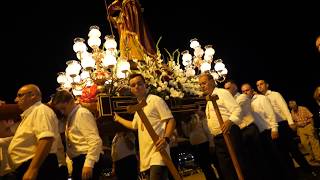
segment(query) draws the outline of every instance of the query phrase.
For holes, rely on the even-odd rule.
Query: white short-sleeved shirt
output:
[[[48,137],[54,137],[55,141],[53,143],[51,148],[50,153],[57,153],[57,140],[60,136],[58,130],[58,120],[54,112],[51,108],[44,104],[39,101],[30,107],[21,114],[22,120],[17,129],[8,149],[11,160],[15,168],[19,166],[22,163],[34,157],[38,141],[43,138]]]
[[[241,118],[240,120],[241,114],[241,108],[229,91],[219,88],[215,88],[211,95],[215,95],[214,94],[218,95],[219,99],[216,101],[220,111],[223,121],[230,120],[234,123],[236,124],[240,124],[241,122]],[[206,107],[207,124],[210,131],[213,135],[218,135],[222,133],[220,125],[216,114],[213,105],[211,101],[208,101]]]
[[[148,132],[142,123],[141,119],[137,113],[135,113],[132,123],[134,129],[138,129],[139,150],[140,156],[140,172],[144,171],[150,168],[151,165],[165,165],[161,155],[157,150]],[[155,95],[149,94],[146,100],[147,104],[143,109],[143,110],[156,133],[158,135],[163,138],[166,126],[166,120],[173,118],[171,111],[163,99]],[[166,150],[169,156],[170,155],[169,150],[169,146],[167,146]]]

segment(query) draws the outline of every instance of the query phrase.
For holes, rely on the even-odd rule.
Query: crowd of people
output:
[[[296,100],[290,100],[286,102],[280,93],[269,89],[269,84],[264,80],[256,81],[257,92],[247,83],[242,84],[239,89],[235,82],[231,80],[226,81],[223,88],[218,88],[211,74],[205,72],[199,76],[199,84],[205,95],[218,95],[216,102],[223,121],[220,126],[217,115],[212,101],[207,101],[205,109],[199,105],[189,119],[183,127],[183,134],[187,137],[206,179],[239,179],[237,171],[224,138],[224,134],[228,134],[239,164],[241,172],[245,180],[297,179],[294,161],[304,172],[311,177],[318,177],[312,166],[320,166],[320,148],[318,136],[314,124],[318,117],[313,115],[307,107],[297,105]],[[23,86],[19,89],[15,100],[16,104],[7,104],[2,101],[0,106],[1,120],[0,138],[1,150],[1,179],[66,179],[70,177],[74,179],[100,179],[103,149],[96,122],[95,116],[86,108],[77,103],[71,93],[65,90],[57,91],[48,103],[42,103],[42,94],[38,86],[31,84]],[[128,120],[115,113],[114,120],[129,130],[116,133],[113,139],[111,149],[111,156],[113,163],[112,172],[119,180],[138,179],[142,173],[144,178],[153,180],[172,178],[160,151],[165,151],[170,155],[170,149],[176,148],[180,144],[171,142],[179,137],[175,119],[170,109],[164,100],[158,96],[149,94],[144,77],[140,74],[131,74],[129,81],[130,90],[139,102],[146,101],[147,103],[142,109],[158,137],[157,141],[153,142],[139,114],[135,114],[133,120]],[[314,100],[320,105],[320,86],[314,91]],[[177,153],[172,153],[172,159],[177,159]],[[174,164],[179,170],[179,163],[175,160]],[[133,131],[137,131],[137,142]],[[298,142],[295,133],[301,138]],[[56,174],[51,177],[47,174]]]
[[[307,107],[298,105],[294,99],[286,101],[280,93],[269,89],[269,84],[262,79],[256,81],[256,92],[250,83],[245,83],[238,87],[235,81],[229,80],[224,82],[224,88],[218,88],[214,79],[210,73],[202,73],[199,77],[199,84],[205,96],[219,96],[216,100],[211,99],[207,102],[204,110],[200,105],[182,127],[183,135],[187,137],[206,179],[244,180],[271,180],[284,179],[293,180],[298,178],[295,170],[296,164],[311,178],[319,177],[318,172],[314,171],[313,166],[320,166],[319,124],[320,105],[320,86],[315,89],[313,97],[318,106],[319,111],[312,114]],[[58,90],[47,103],[42,102],[42,93],[38,86],[33,84],[23,85],[18,91],[15,100],[16,104],[10,104],[0,101],[0,179],[18,180],[51,179],[93,179],[98,180],[102,170],[103,143],[99,133],[94,113],[77,102],[74,96],[68,90]],[[179,169],[179,160],[177,151],[179,135],[177,123],[169,107],[161,97],[149,93],[146,81],[141,74],[131,74],[128,81],[131,93],[135,96],[140,104],[146,102],[142,108],[135,113],[132,120],[128,120],[115,113],[113,119],[128,129],[117,132],[113,138],[111,148],[112,172],[119,180],[140,179],[160,180],[173,179],[175,175],[170,176],[169,170],[173,172],[172,167],[167,168],[168,160],[164,155],[172,153],[173,164]],[[150,126],[154,130],[154,135],[149,132]],[[320,48],[319,37],[316,44]],[[300,146],[297,140],[296,134],[299,138]],[[147,119],[150,124],[144,124]]]

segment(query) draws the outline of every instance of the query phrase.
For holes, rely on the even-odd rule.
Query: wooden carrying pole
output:
[[[141,120],[148,132],[152,139],[154,144],[158,141],[159,137],[154,130],[149,121],[147,117],[143,111],[142,108],[147,105],[146,101],[144,99],[143,101],[136,105],[131,105],[127,107],[127,111],[130,113],[137,112]],[[166,151],[165,149],[161,149],[160,152],[161,155],[165,163],[175,180],[182,180],[182,178],[174,165],[170,157]]]
[[[239,162],[236,156],[236,154],[233,146],[231,142],[230,135],[231,134],[226,133],[222,133],[226,144],[227,146],[228,151],[231,157],[231,159],[237,174],[239,180],[244,180],[244,179]],[[211,101],[212,103],[216,114],[221,128],[223,124],[224,124],[224,122],[221,115],[220,111],[217,104],[216,100],[217,100],[220,98],[216,95],[210,95],[206,96],[206,98],[207,101]]]

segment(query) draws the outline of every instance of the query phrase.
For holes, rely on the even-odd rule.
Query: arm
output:
[[[286,102],[280,93],[275,93],[277,94],[277,98],[276,98],[280,109],[283,114],[284,114],[286,119],[288,122],[288,123],[290,126],[294,125],[294,122],[293,122],[291,114],[289,110]]]
[[[207,123],[207,119],[205,118],[204,117],[201,121],[203,129],[207,137],[209,142],[209,146],[212,147],[214,146],[213,136],[210,131]]]
[[[176,124],[176,123],[175,119],[171,118],[172,119],[169,119],[166,125],[164,137],[169,137],[169,139],[172,135],[174,131]]]
[[[159,137],[159,138],[155,145],[156,145],[156,149],[159,150],[163,149],[170,143],[166,141],[166,137],[167,138],[171,139],[170,138],[174,131],[176,124],[176,122],[174,118],[170,118],[169,120],[168,118],[166,125],[164,135],[163,137]]]
[[[277,123],[274,111],[270,102],[267,98],[268,97],[263,97],[262,100],[262,104],[265,114],[265,115],[270,126],[273,132],[278,131],[278,123]]]
[[[49,153],[53,142],[54,141],[54,137],[46,137],[44,138],[43,138],[38,141],[38,145],[37,145],[35,154],[28,169],[24,175],[23,178],[24,180],[31,179],[36,179],[38,172],[39,169],[41,165]]]
[[[233,123],[234,124],[240,124],[241,122],[240,115],[241,117],[241,108],[240,106],[231,94],[226,90],[225,90],[218,94],[219,98],[223,100],[224,104],[230,113],[229,119],[224,121],[224,123],[221,128],[222,132],[225,133],[229,131]]]
[[[240,106],[231,94],[226,90],[224,90],[224,91],[218,94],[220,100],[221,98],[224,102],[224,104],[230,113],[230,116],[228,120],[229,120],[236,124],[240,124],[241,122],[240,115],[241,117],[241,108]]]
[[[84,114],[83,114],[81,119],[86,120],[81,122],[81,124],[78,124],[79,129],[81,133],[85,138],[89,146],[86,157],[83,167],[82,172],[82,179],[85,180],[90,179],[92,176],[94,164],[99,161],[100,155],[101,151],[102,153],[102,141],[99,135],[98,129],[96,124],[95,119],[92,114],[89,112]]]
[[[279,135],[278,132],[278,123],[277,123],[274,111],[270,102],[267,98],[268,97],[263,96],[262,101],[262,103],[261,101],[264,111],[265,115],[267,119],[266,119],[269,124],[271,128],[271,138],[273,139],[277,139]]]
[[[130,129],[134,129],[132,123],[132,121],[127,120],[121,117],[116,113],[113,114],[115,114],[114,117],[114,121],[119,123],[126,127],[126,128]]]
[[[307,118],[307,120],[310,120],[313,125],[313,115],[307,107],[303,107],[302,105],[302,107],[305,111]]]

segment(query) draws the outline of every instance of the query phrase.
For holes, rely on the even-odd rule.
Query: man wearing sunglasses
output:
[[[56,154],[57,152],[57,139],[60,138],[58,130],[58,120],[53,110],[41,102],[42,98],[40,89],[35,84],[29,84],[21,87],[18,91],[15,101],[19,107],[23,112],[21,115],[21,122],[14,135],[8,149],[13,168],[15,169],[16,177],[18,179],[55,179],[55,176],[51,175],[57,173],[58,169],[58,162]]]

